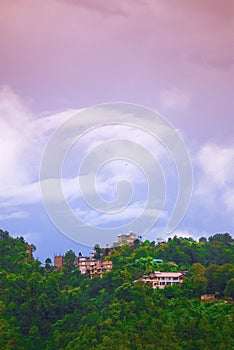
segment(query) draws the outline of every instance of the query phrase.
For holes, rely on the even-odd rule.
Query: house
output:
[[[142,277],[142,281],[145,282],[149,282],[152,284],[152,288],[155,289],[163,289],[167,286],[173,286],[173,285],[182,283],[185,276],[182,272],[166,272],[154,271],[147,275],[145,275]]]
[[[215,294],[205,294],[200,296],[201,301],[210,301],[215,300]]]

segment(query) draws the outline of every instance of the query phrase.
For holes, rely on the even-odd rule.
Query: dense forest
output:
[[[117,350],[166,350],[170,349],[177,350],[226,350],[234,348],[234,324],[233,320],[234,310],[234,241],[229,233],[217,234],[208,238],[201,237],[198,242],[191,238],[174,237],[165,242],[158,241],[154,242],[136,240],[132,246],[124,245],[114,249],[96,247],[96,257],[113,261],[113,270],[104,274],[103,278],[95,278],[91,279],[72,268],[71,259],[73,252],[69,251],[65,255],[65,266],[61,272],[57,272],[48,257],[43,265],[28,252],[28,245],[22,237],[12,238],[8,232],[0,230],[0,348],[4,350],[41,350],[74,350],[78,349]],[[152,289],[151,285],[140,280],[141,275],[154,271],[186,271],[186,277],[181,285],[169,286],[162,290]],[[201,301],[200,296],[206,293],[214,293],[217,299],[207,302]],[[153,259],[163,259],[161,264]]]

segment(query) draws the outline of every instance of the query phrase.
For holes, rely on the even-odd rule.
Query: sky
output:
[[[234,103],[234,49],[233,45],[234,21],[234,4],[232,0],[178,0],[132,0],[124,1],[80,0],[14,1],[0,0],[0,159],[1,163],[0,180],[0,227],[15,236],[22,236],[37,247],[35,254],[41,261],[72,249],[77,253],[88,254],[95,243],[111,245],[119,233],[125,232],[132,226],[137,235],[141,235],[145,227],[157,217],[158,221],[144,235],[144,239],[167,238],[166,227],[178,197],[178,189],[186,197],[186,184],[191,177],[183,175],[180,185],[178,181],[178,163],[162,142],[154,138],[151,132],[161,116],[168,128],[174,130],[179,139],[183,140],[193,168],[193,187],[189,206],[179,225],[169,234],[195,237],[208,236],[220,232],[234,233],[234,125],[233,121]],[[66,149],[67,153],[63,161],[59,179],[43,171],[60,159],[62,145],[57,142],[44,168],[40,168],[53,139],[63,129],[67,144],[73,132],[82,137]],[[61,209],[53,189],[57,189],[58,180],[70,211],[85,224],[77,227],[79,232],[75,239],[70,235],[71,221]],[[132,110],[117,108],[115,102],[137,105],[139,110],[143,108],[146,114],[155,113],[147,124],[143,116],[133,119]],[[57,213],[63,228],[63,232],[53,223],[41,191],[41,184],[45,184],[46,194],[50,207],[58,209]],[[114,202],[122,206],[118,212],[108,214],[105,205]],[[95,121],[100,122],[108,109],[108,121],[105,126],[89,129]],[[158,162],[151,162],[139,147],[144,147]],[[82,191],[92,201],[91,205],[83,202]],[[86,235],[85,227],[86,223],[92,227],[92,234]],[[147,130],[137,127],[136,123],[144,121]],[[79,175],[79,167],[86,161],[83,173]],[[69,125],[75,115],[77,124]],[[160,196],[165,183],[167,191]],[[130,155],[133,142],[136,150]],[[91,109],[96,105],[100,105],[100,109]],[[160,168],[164,178],[159,178]],[[108,234],[100,234],[104,228]],[[153,167],[156,163],[160,165],[157,169]],[[100,212],[102,202],[104,210]],[[118,121],[118,125],[110,124]]]

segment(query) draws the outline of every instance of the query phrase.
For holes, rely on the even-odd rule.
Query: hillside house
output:
[[[147,275],[145,275],[142,277],[142,281],[145,282],[149,282],[152,284],[152,288],[155,289],[164,289],[167,285],[171,286],[173,285],[182,283],[185,276],[182,272],[166,272],[154,271]]]
[[[205,294],[200,296],[201,301],[211,301],[215,300],[215,294]]]

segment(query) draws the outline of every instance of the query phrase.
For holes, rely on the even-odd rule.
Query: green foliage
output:
[[[74,271],[74,267],[76,258],[75,252],[71,250],[70,250],[68,251],[67,251],[64,257],[64,266],[65,270],[69,271],[70,273],[73,269]]]
[[[49,271],[52,269],[52,262],[50,258],[47,258],[45,261],[45,268],[48,272]]]
[[[224,295],[233,299],[231,300],[234,300],[234,278],[232,278],[227,282],[226,287],[224,291]]]
[[[102,250],[99,245],[100,244],[95,244],[94,248],[95,252],[94,257],[96,259],[101,259],[101,256]]]
[[[64,261],[65,267],[60,274],[51,267],[51,261],[48,257],[44,268],[26,252],[27,245],[22,237],[14,239],[6,232],[0,230],[0,349],[45,350],[95,349],[102,350],[151,350],[155,349],[196,350],[230,350],[234,348],[233,309],[233,302],[220,299],[208,303],[200,302],[200,295],[206,293],[215,293],[222,297],[234,298],[233,241],[228,234],[217,234],[208,239],[197,242],[190,238],[172,238],[165,243],[156,239],[157,244],[147,241],[143,243],[136,240],[132,246],[124,246],[109,251],[105,249],[105,259],[113,260],[113,271],[104,274],[103,278],[88,279],[74,268],[75,253],[70,250],[65,255]],[[181,286],[167,287],[163,290],[153,290],[151,286],[138,280],[143,274],[153,270],[168,271],[177,271],[183,268],[187,269],[187,276]],[[102,249],[96,245],[97,255],[103,253]],[[154,262],[153,259],[164,259],[162,263]]]

